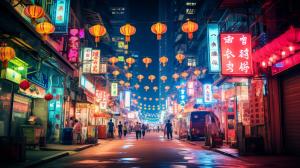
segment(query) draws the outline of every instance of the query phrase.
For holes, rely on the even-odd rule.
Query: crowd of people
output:
[[[147,125],[139,122],[137,122],[133,125],[130,125],[127,123],[122,124],[121,120],[115,128],[115,125],[111,119],[108,124],[108,138],[114,138],[114,133],[117,128],[118,136],[120,139],[124,136],[125,138],[128,133],[135,132],[136,138],[137,140],[145,137],[146,133],[151,131],[151,128]],[[164,131],[164,135],[167,135],[167,139],[171,139],[173,138],[172,134],[173,130],[170,120],[168,120],[165,125],[163,131]],[[155,132],[159,132],[162,130],[160,126],[157,126],[157,128],[154,128],[153,126],[152,130]]]

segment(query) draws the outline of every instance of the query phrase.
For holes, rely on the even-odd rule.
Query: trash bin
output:
[[[62,134],[62,144],[67,145],[72,145],[73,139],[73,128],[64,128]]]

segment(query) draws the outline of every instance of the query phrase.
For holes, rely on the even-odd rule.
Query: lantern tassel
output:
[[[157,40],[161,40],[162,35],[161,34],[157,34]]]
[[[190,39],[190,41],[193,37],[193,33],[188,33],[188,39]]]
[[[126,42],[130,42],[130,36],[125,36],[125,40]]]

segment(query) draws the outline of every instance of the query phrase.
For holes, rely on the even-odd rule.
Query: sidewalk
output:
[[[279,155],[254,155],[244,156],[240,156],[237,149],[229,148],[228,146],[224,146],[220,148],[210,148],[209,146],[205,146],[203,141],[191,141],[183,140],[186,142],[190,144],[200,146],[204,149],[209,150],[234,158],[250,163],[255,163],[261,166],[266,167],[278,168],[287,167],[299,167],[300,163],[300,156]]]
[[[32,167],[40,165],[54,160],[60,158],[73,154],[88,148],[101,144],[105,144],[108,140],[99,140],[97,144],[93,144],[73,145],[51,144],[47,144],[47,146],[43,147],[38,150],[27,149],[26,152],[26,160],[25,162],[13,163],[0,163],[2,167],[2,164],[4,167],[17,168],[21,168]]]

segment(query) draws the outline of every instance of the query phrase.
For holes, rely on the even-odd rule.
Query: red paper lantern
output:
[[[53,95],[49,93],[45,95],[44,98],[45,100],[49,101],[53,99]]]
[[[25,79],[26,80],[22,80],[19,85],[20,88],[24,90],[28,89],[30,86],[30,85],[29,81]]]

